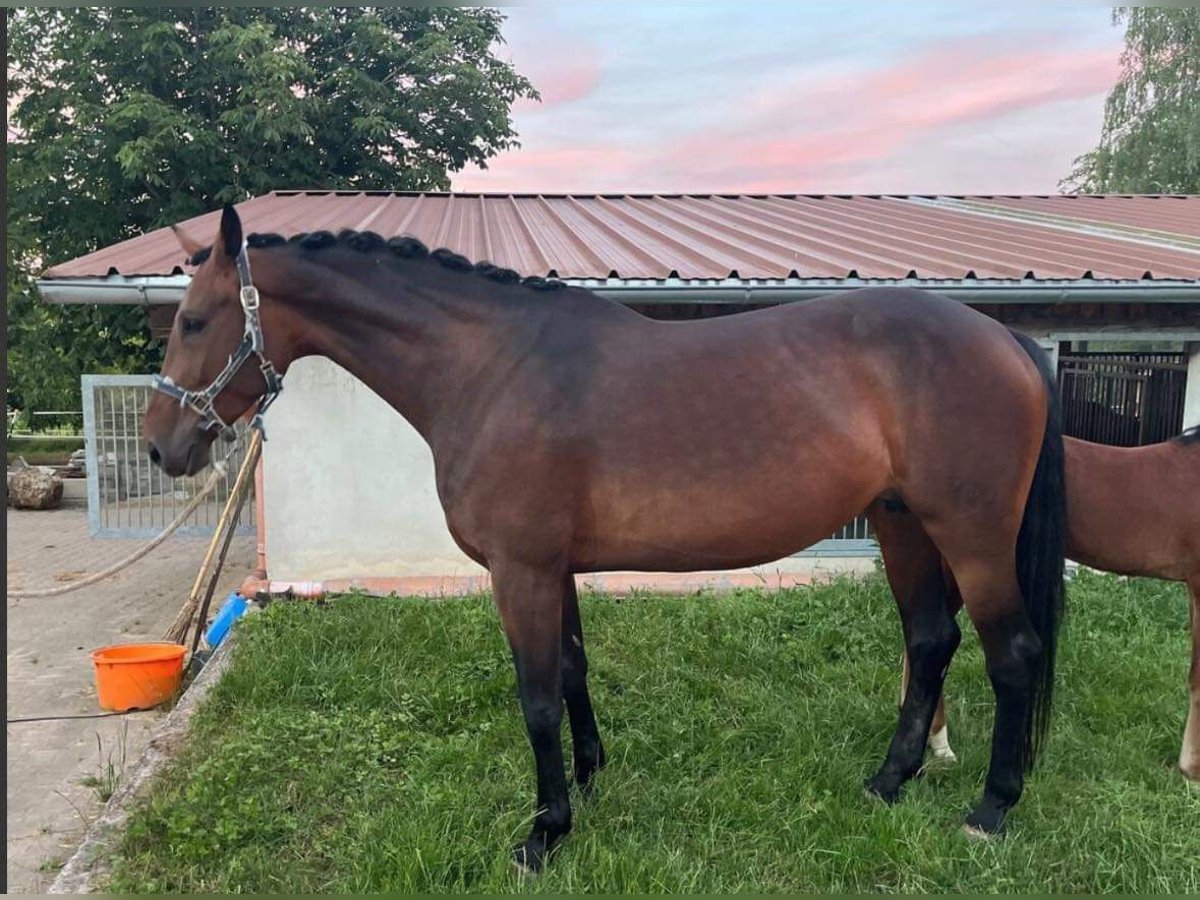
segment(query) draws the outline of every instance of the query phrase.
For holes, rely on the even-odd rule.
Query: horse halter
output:
[[[236,259],[236,264],[240,285],[239,299],[245,316],[244,337],[234,353],[230,355],[224,368],[203,391],[187,390],[174,382],[169,376],[154,375],[153,388],[179,401],[181,407],[187,407],[200,416],[199,428],[204,432],[217,427],[222,438],[230,442],[237,436],[234,428],[222,420],[215,409],[214,403],[217,397],[233,378],[251,355],[257,355],[266,384],[266,391],[260,396],[251,427],[260,431],[265,442],[264,413],[282,390],[282,378],[265,354],[263,334],[259,314],[260,300],[258,292],[252,282],[246,244],[244,240]]]

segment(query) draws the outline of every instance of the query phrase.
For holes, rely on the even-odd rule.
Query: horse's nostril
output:
[[[156,465],[160,464],[161,460],[161,455],[156,445],[150,443],[149,455],[151,462]]]

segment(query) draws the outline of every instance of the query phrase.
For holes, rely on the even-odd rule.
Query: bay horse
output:
[[[1188,779],[1200,781],[1200,427],[1195,427],[1172,439],[1142,447],[1115,447],[1064,436],[1068,521],[1066,555],[1073,560],[1096,569],[1129,576],[1149,577],[1185,583],[1189,591],[1192,650],[1189,678],[1190,703],[1177,766]],[[955,757],[949,743],[943,696],[939,700],[928,744],[934,758],[952,761]],[[952,584],[947,593],[953,612],[962,604]],[[907,657],[902,678],[902,698],[908,678]]]
[[[985,791],[963,826],[974,835],[999,834],[1047,733],[1063,594],[1064,497],[1060,429],[1052,377],[1038,350],[985,316],[949,299],[910,289],[878,288],[727,317],[683,322],[657,322],[591,292],[466,259],[444,248],[430,252],[415,239],[356,232],[244,236],[236,210],[226,206],[211,249],[179,236],[197,268],[178,310],[143,430],[151,459],[169,475],[193,474],[208,464],[211,444],[230,422],[269,401],[295,359],[321,354],[348,370],[403,415],[430,446],[448,530],[466,554],[490,570],[496,606],[514,659],[519,696],[536,769],[537,809],[529,837],[513,851],[516,865],[536,872],[572,824],[561,735],[564,701],[570,724],[576,783],[585,791],[606,759],[587,686],[587,667],[574,573],[620,570],[686,571],[754,566],[787,556],[822,539],[880,497],[909,508],[922,531],[897,537],[953,570],[987,658],[997,711]],[[919,768],[945,670],[961,638],[955,619],[919,589],[938,572],[906,566],[898,596],[914,681],[884,762],[865,787],[890,803]]]

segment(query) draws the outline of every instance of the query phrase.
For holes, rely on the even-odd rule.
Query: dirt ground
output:
[[[107,784],[136,761],[160,712],[139,712],[117,717],[13,723],[18,718],[98,713],[89,650],[111,643],[159,639],[186,597],[208,543],[206,538],[173,537],[130,568],[97,585],[56,597],[7,601],[7,777],[7,890],[11,893],[43,893],[101,807]],[[65,508],[49,512],[7,510],[7,573],[9,590],[51,587],[107,567],[141,545],[141,540],[90,538],[84,509]],[[236,537],[231,547],[213,607],[251,572],[256,557],[253,537]]]

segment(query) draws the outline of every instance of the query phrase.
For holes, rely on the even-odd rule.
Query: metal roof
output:
[[[550,275],[568,279],[611,279],[654,281],[705,279],[802,279],[1039,280],[1200,281],[1200,196],[1046,196],[614,194],[519,194],[275,191],[237,205],[247,231],[290,235],[304,231],[352,229],[415,236],[431,246],[446,246],[474,260],[487,260],[527,275]],[[183,254],[170,230],[163,228],[49,268],[42,278],[68,280],[184,274]],[[206,242],[216,234],[219,210],[180,223],[191,236]]]

